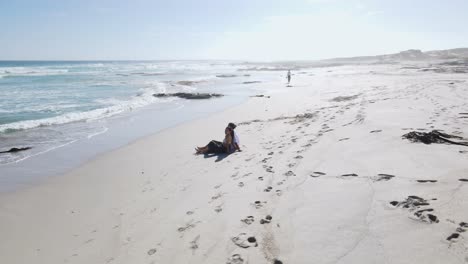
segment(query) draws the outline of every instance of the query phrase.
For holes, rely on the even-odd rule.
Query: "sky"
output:
[[[203,59],[265,61],[284,60],[313,60],[340,57],[387,54],[409,49],[431,50],[468,47],[468,1],[464,0],[261,0],[132,0],[41,0],[0,0],[0,60],[198,60]]]

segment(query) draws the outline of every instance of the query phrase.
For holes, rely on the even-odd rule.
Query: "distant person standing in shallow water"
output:
[[[289,69],[287,75],[288,84],[289,86],[291,79],[291,72]]]

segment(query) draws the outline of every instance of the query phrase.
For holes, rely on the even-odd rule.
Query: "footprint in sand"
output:
[[[263,177],[258,177],[258,180],[263,181]]]
[[[240,187],[244,187],[244,183],[243,182],[239,182],[238,185]]]
[[[446,238],[447,241],[451,243],[456,243],[460,237],[461,234],[466,232],[468,228],[468,223],[462,222],[461,221],[455,231],[455,232],[450,235]]]
[[[215,212],[218,213],[219,213],[223,210],[222,205],[218,205],[220,206],[216,206],[214,209]]]
[[[429,183],[427,182],[431,183],[434,183],[438,181],[436,180],[417,180],[417,182],[422,183]]]
[[[293,172],[291,171],[287,171],[289,172],[284,173],[284,175],[289,177],[290,176],[295,176],[297,175]]]
[[[377,177],[374,178],[374,181],[388,181],[395,177],[394,175],[386,174],[378,174]]]
[[[244,262],[244,261],[241,256],[240,254],[235,254],[233,255],[229,258],[228,259],[226,263],[227,264],[243,264]]]
[[[195,239],[191,241],[190,243],[190,247],[192,250],[194,255],[195,251],[199,248],[198,240],[200,239],[200,235],[198,235],[198,236],[194,238]]]
[[[257,247],[258,245],[256,238],[254,236],[250,236],[245,233],[240,233],[238,236],[234,237],[231,239],[234,244],[242,248]]]
[[[321,172],[317,171],[315,172],[314,172],[309,176],[314,177],[318,177],[326,175],[326,173]]]
[[[468,182],[468,179],[459,179],[459,181],[464,182]]]
[[[153,255],[158,251],[154,248],[153,248],[149,250],[148,249],[147,254],[151,256],[152,255]]]
[[[446,240],[452,242],[457,242],[458,239],[460,235],[459,233],[452,233],[448,238],[447,236]],[[455,241],[452,241],[453,240]]]
[[[284,193],[280,190],[276,190],[276,195],[278,196],[280,196]]]
[[[271,223],[272,219],[272,216],[271,215],[267,215],[265,218],[260,220],[260,224],[267,224]]]
[[[370,131],[370,133],[379,133],[383,131],[381,130],[372,130],[374,131]]]
[[[352,174],[346,174],[340,175],[343,177],[357,177],[358,175],[354,173],[350,173]]]
[[[255,221],[253,216],[247,216],[246,218],[241,220],[241,222],[243,222],[248,225],[252,224],[254,221]]]
[[[266,205],[266,201],[255,201],[253,204],[256,209],[262,208],[264,205],[265,203]]]
[[[293,158],[295,159],[303,159],[303,156],[299,155],[295,157]]]
[[[346,141],[350,139],[351,138],[341,138],[343,139],[339,139],[339,141]]]
[[[265,189],[264,188],[264,192],[270,192],[273,188],[270,186]]]
[[[199,222],[194,222],[194,220],[191,220],[191,221],[185,224],[185,226],[181,227],[178,228],[178,232],[183,233],[186,231],[196,227],[196,224],[201,222],[197,221]]]

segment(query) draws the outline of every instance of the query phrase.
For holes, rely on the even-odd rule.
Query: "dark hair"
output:
[[[232,127],[229,126],[225,128],[228,129],[233,140],[234,138],[234,129]]]
[[[237,127],[234,123],[229,123],[228,126],[230,128],[233,130]]]

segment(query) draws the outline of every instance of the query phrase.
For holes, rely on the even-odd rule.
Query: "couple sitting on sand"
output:
[[[234,131],[236,125],[232,123],[229,123],[225,130],[225,137],[223,142],[212,140],[209,144],[204,147],[196,147],[196,154],[226,153],[228,154],[232,153],[236,151],[240,151],[240,145],[239,139],[237,135]]]

